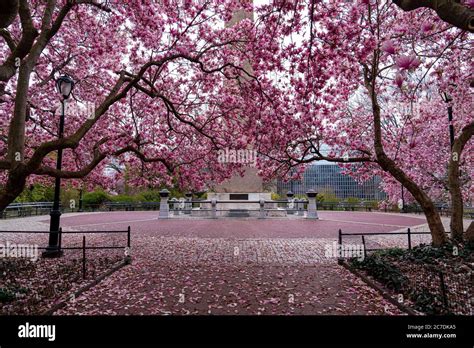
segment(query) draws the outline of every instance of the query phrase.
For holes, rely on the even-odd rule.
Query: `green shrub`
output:
[[[128,202],[132,202],[139,201],[139,196],[137,195],[131,196],[133,195],[122,194],[117,195],[109,196],[109,200],[113,202],[121,202],[119,203]]]
[[[433,315],[448,314],[441,304],[442,304],[442,300],[439,294],[433,294],[430,290],[422,288],[417,288],[410,293],[409,298],[413,301],[415,305],[415,309],[423,312],[428,315]]]
[[[458,251],[457,255],[453,254],[453,249],[455,245],[449,244],[439,247],[435,247],[421,244],[410,250],[395,248],[376,251],[362,261],[351,260],[351,264],[355,267],[363,270],[389,288],[399,293],[402,293],[413,302],[414,308],[429,315],[440,315],[451,314],[450,308],[446,308],[442,296],[439,286],[436,281],[434,283],[429,279],[436,278],[440,263],[453,266],[451,272],[467,272],[468,275],[470,270],[465,262],[472,262],[472,251],[467,246],[457,245]],[[404,265],[411,265],[417,264],[420,269],[420,272],[424,273],[413,281],[409,281],[407,277],[400,270],[397,265],[404,269]],[[418,275],[409,269],[407,275],[414,276]],[[426,270],[426,274],[421,270]]]
[[[396,247],[394,248],[385,249],[379,250],[374,252],[374,255],[376,255],[380,257],[386,256],[390,256],[399,258],[402,256],[406,255],[408,252],[408,250]]]
[[[317,201],[320,202],[333,203],[337,203],[341,200],[340,199],[336,197],[336,195],[332,192],[322,192],[317,194]]]
[[[448,258],[453,256],[452,252],[453,248],[450,244],[439,248],[434,247],[430,245],[421,244],[421,245],[416,246],[405,255],[404,258],[410,262],[431,264],[436,263],[436,259],[441,259]]]
[[[15,293],[10,290],[6,288],[0,288],[0,303],[10,302],[11,301],[15,299]]]
[[[360,199],[356,197],[348,197],[346,201],[349,203],[354,204],[358,204],[360,203]]]
[[[170,197],[174,197],[178,198],[185,197],[185,192],[180,190],[181,189],[175,188],[171,188],[169,189],[170,193]]]
[[[271,195],[271,199],[274,200],[281,200],[281,196],[277,193],[272,192]]]
[[[70,188],[68,189],[62,189],[61,192],[61,202],[64,208],[65,207],[70,207],[71,201],[71,200],[75,201],[75,206],[77,207],[79,203],[80,196],[79,191],[78,189]]]
[[[199,198],[203,200],[207,200],[208,195],[207,192],[206,192],[199,194],[198,197]]]
[[[108,194],[104,191],[100,190],[97,190],[92,192],[88,192],[83,195],[83,203],[87,205],[99,205],[104,203],[105,202],[110,200],[110,198]]]
[[[18,203],[29,202],[46,202],[53,201],[54,195],[54,190],[53,186],[47,186],[39,184],[35,184],[25,188],[21,194],[14,201]]]
[[[467,242],[464,246],[464,248],[460,248],[459,251],[459,256],[469,262],[470,262],[474,261],[474,241],[470,242]]]
[[[374,209],[377,209],[379,205],[379,201],[373,200],[368,200],[364,201],[364,203],[365,205]]]
[[[365,270],[369,274],[389,288],[394,290],[398,292],[402,290],[406,285],[408,281],[408,278],[402,274],[400,270],[385,260],[379,255],[373,254],[368,256],[362,261],[357,261],[357,259],[351,260],[352,265],[358,268]]]
[[[137,195],[137,200],[143,202],[149,202],[160,201],[159,190],[148,190],[142,192]]]

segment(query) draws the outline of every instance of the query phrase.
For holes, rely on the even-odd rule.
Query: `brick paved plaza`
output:
[[[384,213],[335,212],[320,212],[320,220],[274,219],[259,220],[255,219],[179,219],[157,220],[157,212],[128,212],[64,214],[61,221],[64,230],[122,230],[130,225],[132,230],[132,264],[121,269],[70,303],[55,314],[382,314],[386,313],[399,314],[399,311],[362,282],[336,263],[335,259],[326,257],[324,247],[336,241],[339,227],[348,232],[386,232],[414,227],[422,230],[425,221],[422,217]],[[0,222],[1,230],[47,230],[49,220],[47,215],[20,219],[4,220]],[[371,240],[372,245],[380,247],[385,244],[405,246],[406,241],[397,237],[380,236]],[[64,235],[63,244],[78,245],[82,237],[78,235]],[[40,244],[46,244],[46,236],[17,235],[13,238],[27,238]],[[88,236],[88,244],[104,243],[104,235]],[[108,236],[107,243],[116,241],[117,237]],[[415,236],[414,243],[423,241]]]

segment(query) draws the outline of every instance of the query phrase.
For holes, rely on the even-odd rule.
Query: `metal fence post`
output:
[[[87,237],[83,236],[83,250],[82,267],[83,279],[86,279],[86,238]]]
[[[59,251],[61,251],[62,245],[62,227],[59,228],[58,247]]]
[[[130,248],[131,244],[131,228],[132,227],[128,226],[127,235],[127,247]]]
[[[362,240],[364,251],[363,249],[364,255],[364,259],[367,258],[366,245],[365,241],[365,237],[366,236],[362,235]]]
[[[342,249],[342,231],[343,230],[339,229],[338,234],[338,243],[339,249],[337,250],[341,251]],[[338,257],[338,264],[342,264],[343,261],[341,257]]]
[[[211,202],[212,210],[211,214],[211,218],[216,219],[217,217],[217,203],[216,199],[212,199]]]
[[[448,301],[445,284],[444,276],[442,271],[440,271],[438,272],[440,280],[440,285],[443,301],[445,307],[447,311],[449,307]]]
[[[411,238],[411,229],[409,228],[407,230],[408,244],[408,248],[410,251],[412,247]]]

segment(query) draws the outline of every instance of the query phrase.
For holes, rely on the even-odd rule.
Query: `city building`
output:
[[[300,194],[304,195],[308,190],[312,189],[319,193],[323,193],[331,194],[340,199],[345,199],[351,197],[357,198],[363,200],[382,200],[386,198],[386,194],[380,189],[381,178],[376,176],[369,180],[361,184],[356,181],[351,177],[341,173],[342,169],[338,165],[327,162],[319,163],[308,166],[302,176],[301,180],[291,180],[287,182],[280,180],[277,183],[277,193],[284,197],[289,190],[296,194]]]

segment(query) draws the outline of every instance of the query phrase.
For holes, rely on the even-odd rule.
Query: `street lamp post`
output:
[[[57,257],[61,255],[58,244],[59,238],[60,218],[61,214],[60,207],[60,185],[61,181],[59,177],[55,177],[55,184],[53,208],[50,213],[50,233],[48,246],[43,254],[44,257]],[[74,81],[68,76],[62,76],[56,80],[56,88],[62,97],[61,104],[61,111],[58,135],[59,139],[63,138],[64,127],[65,109],[66,100],[68,99],[74,87]],[[56,168],[59,172],[62,168],[62,149],[58,148]]]
[[[453,149],[454,141],[455,137],[454,135],[453,116],[453,109],[451,103],[453,99],[448,93],[442,91],[441,96],[443,100],[448,106],[447,108],[448,112],[449,129],[450,137],[450,144],[451,152]],[[461,176],[461,170],[458,175]]]
[[[443,101],[448,104],[448,119],[449,123],[450,143],[452,149],[454,142],[454,128],[452,123],[453,119],[453,111],[451,103],[450,105],[449,103],[453,100],[451,96],[448,93],[444,92],[442,94]]]
[[[79,208],[78,212],[83,212],[83,188],[81,188],[79,192]]]

